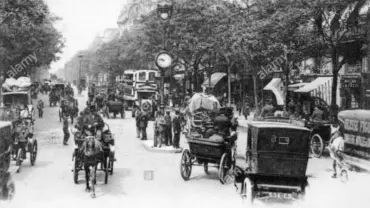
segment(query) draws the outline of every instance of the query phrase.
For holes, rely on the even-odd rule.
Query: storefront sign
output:
[[[356,76],[346,75],[342,77],[341,82],[342,88],[359,88],[361,85],[361,81],[360,77]]]
[[[370,134],[370,122],[346,119],[344,123],[344,127],[346,131],[350,131],[344,134],[345,143],[363,147],[370,148],[370,139],[369,139],[363,135]],[[354,132],[356,134],[351,134],[350,132]]]

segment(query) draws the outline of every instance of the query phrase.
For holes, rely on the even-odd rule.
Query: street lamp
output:
[[[155,62],[161,73],[161,87],[160,91],[161,101],[161,105],[160,107],[163,114],[164,112],[165,107],[164,100],[164,80],[165,70],[172,66],[172,61],[173,61],[172,57],[169,53],[165,52],[166,48],[166,29],[164,25],[163,32],[163,48],[164,52],[161,52],[156,58]],[[173,4],[171,0],[165,0],[157,5],[157,14],[159,18],[163,21],[164,21],[168,22],[172,16],[173,10]]]
[[[78,83],[77,81],[79,87],[80,84],[81,76],[81,68],[83,56],[81,53],[78,57],[80,61],[79,64],[79,70]]]

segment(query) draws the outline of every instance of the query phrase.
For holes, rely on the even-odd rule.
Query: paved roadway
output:
[[[245,207],[235,189],[233,185],[224,186],[219,183],[216,169],[210,169],[210,175],[204,175],[203,168],[194,166],[191,181],[184,182],[180,175],[180,154],[156,153],[146,151],[136,136],[134,119],[130,117],[123,119],[111,119],[106,121],[115,135],[116,141],[116,151],[117,160],[113,176],[109,176],[109,181],[106,186],[103,182],[103,172],[98,173],[97,198],[92,200],[89,194],[84,191],[85,187],[83,171],[80,175],[80,183],[76,186],[73,181],[72,164],[72,139],[67,147],[62,145],[62,127],[58,117],[58,107],[47,107],[46,107],[43,119],[37,119],[35,126],[36,136],[39,142],[39,153],[35,167],[31,167],[29,161],[24,162],[21,172],[13,175],[16,185],[16,196],[11,204],[1,204],[1,207],[35,207],[39,208],[60,207],[112,207],[116,206],[129,207]],[[345,184],[330,178],[330,170],[331,164],[329,158],[311,159],[307,173],[310,177],[310,185],[305,202],[301,203],[301,207],[345,207],[352,206],[367,207],[363,204],[369,204],[370,200],[367,194],[367,188],[370,184],[369,176],[365,174],[350,173],[351,181]],[[255,207],[298,207],[295,203],[287,201],[265,200],[266,201],[256,200]],[[238,144],[238,154],[242,155],[244,151],[246,135],[241,129]],[[80,106],[85,107],[85,94],[78,97]],[[144,176],[148,171],[153,173],[153,180],[146,180]],[[149,128],[149,137],[152,137],[152,123]],[[186,148],[186,143],[182,137],[181,145]],[[47,96],[41,96],[46,104]]]

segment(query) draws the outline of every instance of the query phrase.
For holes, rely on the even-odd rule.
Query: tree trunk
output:
[[[228,68],[228,107],[231,107],[231,67],[229,63]]]
[[[253,80],[254,90],[253,88],[254,92],[254,96],[255,108],[257,111],[258,107],[258,103],[257,90],[257,76],[255,73],[253,76]]]
[[[337,91],[338,73],[340,69],[338,65],[339,59],[338,53],[336,48],[334,48],[333,47],[331,56],[332,64],[332,69],[333,79],[332,86],[331,103],[331,110],[330,115],[333,116],[333,114],[332,114],[334,110],[336,105]]]

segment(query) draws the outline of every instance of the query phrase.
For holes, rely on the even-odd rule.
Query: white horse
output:
[[[340,131],[340,126],[336,127],[335,128],[332,124],[331,127],[331,138],[328,147],[330,154],[330,155],[333,160],[333,167],[334,173],[332,177],[335,178],[337,177],[337,173],[338,171],[340,175],[340,179],[344,182],[348,180],[348,171],[347,166],[344,162],[342,157],[340,153],[344,151],[344,139]]]

